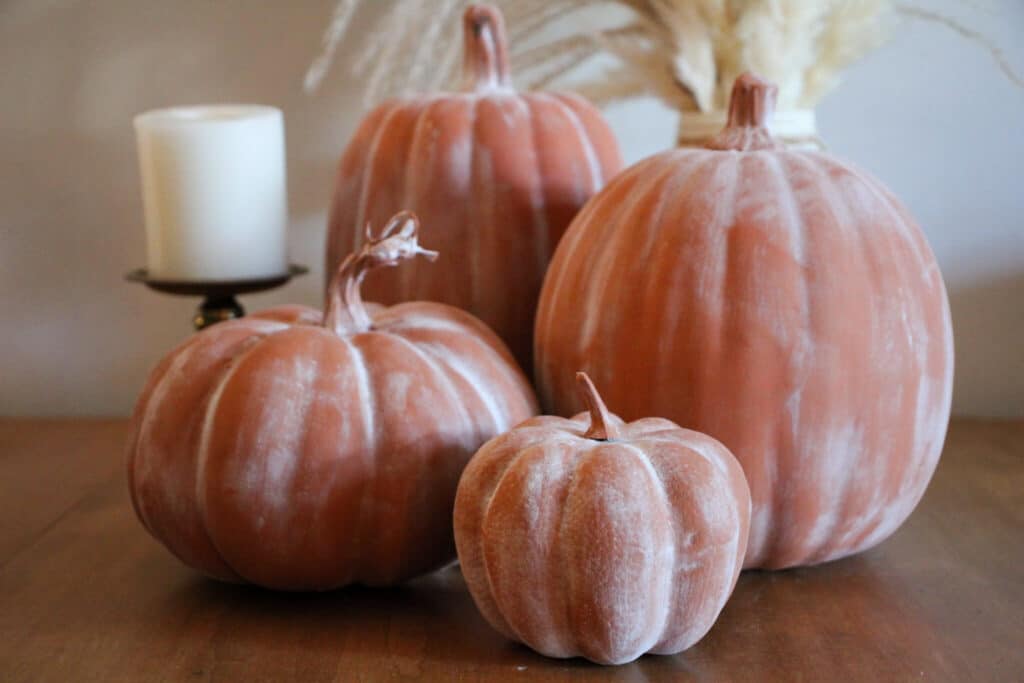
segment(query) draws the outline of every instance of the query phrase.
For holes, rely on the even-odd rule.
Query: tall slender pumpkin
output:
[[[326,272],[331,274],[346,254],[361,247],[364,224],[379,224],[402,208],[416,211],[426,227],[426,239],[446,256],[444,273],[414,264],[402,272],[372,273],[364,284],[368,297],[389,305],[412,298],[439,301],[467,309],[494,329],[529,373],[534,315],[542,279],[555,246],[579,208],[623,165],[614,137],[597,110],[576,95],[553,93],[518,93],[512,88],[502,16],[494,6],[470,6],[464,13],[464,91],[426,95],[384,102],[365,118],[341,158],[329,221]]]
[[[872,176],[822,153],[784,150],[765,129],[774,104],[775,88],[747,73],[734,86],[728,125],[707,149],[668,151],[625,170],[581,211],[556,252],[540,298],[536,334],[538,389],[547,411],[569,416],[579,408],[570,379],[577,368],[589,373],[627,421],[654,413],[721,440],[743,465],[754,501],[745,566],[776,568],[826,561],[866,549],[886,538],[906,519],[920,498],[937,464],[949,415],[953,366],[952,334],[946,292],[932,252],[904,206]]]

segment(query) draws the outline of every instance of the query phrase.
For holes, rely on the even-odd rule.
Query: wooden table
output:
[[[478,615],[455,567],[394,590],[350,589],[327,594],[283,594],[207,581],[186,569],[146,535],[131,511],[122,469],[122,447],[127,430],[125,421],[0,420],[0,681],[240,680],[245,681],[537,680],[868,681],[1024,681],[1024,423],[954,421],[939,469],[921,505],[901,530],[885,544],[860,556],[810,569],[745,573],[718,623],[701,643],[678,657],[647,656],[628,666],[607,669],[579,660],[550,660],[500,638]]]

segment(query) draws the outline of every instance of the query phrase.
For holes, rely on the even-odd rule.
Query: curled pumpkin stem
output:
[[[591,425],[583,435],[587,438],[598,440],[615,440],[620,438],[619,430],[596,388],[586,373],[577,371],[576,377],[579,393],[590,415]]]
[[[391,218],[377,238],[373,237],[370,225],[366,226],[365,241],[361,248],[347,257],[338,268],[328,288],[328,300],[324,315],[323,325],[339,334],[353,334],[371,329],[372,321],[361,296],[361,285],[367,273],[376,268],[397,266],[400,262],[421,255],[433,262],[439,253],[421,247],[418,243],[419,220],[415,214],[409,211],[402,211]]]

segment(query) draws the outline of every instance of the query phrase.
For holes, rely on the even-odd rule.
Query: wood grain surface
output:
[[[627,666],[606,669],[580,660],[549,660],[498,636],[478,615],[455,566],[392,590],[349,589],[326,594],[278,594],[255,588],[214,583],[186,569],[145,533],[131,511],[121,462],[126,421],[0,420],[0,681],[390,681],[394,680],[609,681],[1024,681],[1024,423],[954,421],[936,476],[918,509],[893,539],[860,556],[808,569],[745,573],[716,626],[697,647],[674,657],[647,656]]]

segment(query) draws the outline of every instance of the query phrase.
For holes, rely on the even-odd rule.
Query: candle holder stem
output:
[[[305,274],[309,270],[303,265],[291,264],[287,272],[272,276],[238,280],[212,280],[204,281],[168,280],[151,277],[145,269],[138,269],[126,274],[125,278],[129,281],[142,283],[152,290],[169,294],[183,296],[202,296],[203,300],[192,319],[194,328],[198,331],[216,323],[242,317],[246,313],[235,297],[242,294],[264,291],[278,287],[288,282],[291,278]]]
[[[199,306],[193,318],[193,324],[197,332],[216,323],[243,317],[245,313],[243,308],[233,295],[221,295],[219,296],[207,296]]]

